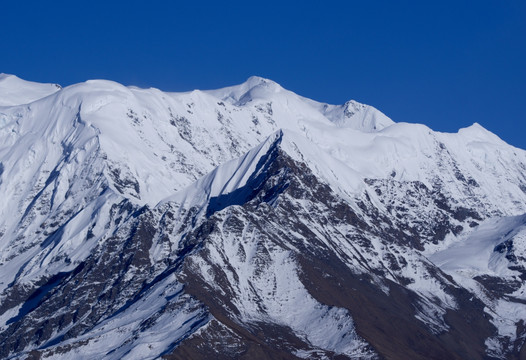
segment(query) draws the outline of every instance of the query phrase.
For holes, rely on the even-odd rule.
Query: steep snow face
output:
[[[518,273],[509,269],[511,265],[507,255],[506,246],[498,246],[516,238],[513,247],[524,248],[523,240],[526,229],[526,215],[501,218],[493,218],[484,222],[477,227],[463,239],[458,239],[446,248],[431,254],[430,259],[442,269],[449,273],[456,273],[463,274],[471,279],[477,275],[504,276],[516,275]],[[520,250],[516,253],[521,254]]]
[[[0,73],[0,107],[5,106],[11,106],[30,103],[59,91],[62,88],[56,84],[45,84],[26,81],[12,75]]]
[[[174,342],[183,340],[210,321],[210,317],[198,303],[182,292],[182,288],[173,275],[160,282],[154,289],[149,290],[142,298],[124,311],[102,322],[89,332],[68,341],[61,342],[61,346],[75,348],[75,351],[68,352],[58,351],[54,355],[52,347],[46,351],[46,358],[53,359],[78,359],[80,354],[86,358],[126,359],[133,360],[157,359],[168,349],[173,347]],[[143,336],[137,336],[137,331],[142,328]],[[150,322],[152,326],[146,328],[145,323]]]
[[[232,205],[244,203],[250,192],[254,191],[254,184],[249,184],[248,194],[238,191],[247,186],[247,182],[255,178],[260,174],[261,168],[258,168],[263,157],[267,156],[271,148],[280,143],[283,137],[283,132],[279,131],[270,136],[263,142],[239,158],[231,160],[216,168],[211,172],[198,180],[189,186],[171,196],[164,199],[159,205],[166,203],[173,202],[179,204],[181,209],[199,208],[202,212],[210,203],[211,199],[229,195],[238,192],[237,199],[232,198],[225,203]]]
[[[444,271],[452,276],[457,283],[470,290],[486,303],[485,310],[498,330],[498,335],[487,339],[486,344],[489,354],[498,358],[505,357],[506,353],[517,351],[516,340],[523,341],[526,335],[521,329],[521,323],[526,317],[526,286],[524,279],[526,272],[526,215],[512,217],[492,218],[480,224],[470,233],[464,235],[457,239],[450,239],[451,243],[444,248],[431,254],[429,258]]]
[[[293,259],[293,252],[285,251],[271,241],[260,235],[256,229],[251,226],[249,219],[244,219],[246,224],[241,237],[233,234],[229,222],[237,221],[235,213],[224,213],[218,216],[222,224],[221,236],[211,235],[204,251],[210,255],[205,259],[196,258],[190,267],[195,274],[199,274],[213,287],[219,292],[223,291],[224,285],[217,282],[218,274],[211,270],[211,265],[222,268],[229,284],[235,288],[229,299],[240,314],[239,321],[249,324],[272,323],[292,329],[296,335],[316,348],[331,351],[339,354],[344,354],[354,359],[369,359],[376,358],[375,354],[367,349],[367,343],[357,335],[351,315],[345,309],[327,306],[319,303],[309,294],[299,278],[298,266]]]

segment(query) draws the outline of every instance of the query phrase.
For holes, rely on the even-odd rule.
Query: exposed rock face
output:
[[[396,124],[374,108],[351,101],[341,106],[322,104],[297,96],[269,80],[253,77],[242,85],[206,92],[168,94],[155,90],[130,89],[111,82],[95,81],[42,93],[43,99],[32,99],[48,87],[23,83],[32,97],[29,105],[0,106],[0,196],[5,200],[0,206],[0,358],[208,359],[213,358],[266,359],[290,358],[339,359],[518,359],[525,357],[526,320],[526,152],[509,146],[477,124],[456,134],[440,134],[420,125]]]

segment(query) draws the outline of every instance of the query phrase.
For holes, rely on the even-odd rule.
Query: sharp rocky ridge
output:
[[[375,108],[351,100],[343,105],[330,105],[304,98],[267,79],[252,77],[242,84],[217,90],[174,93],[125,86],[110,81],[96,80],[65,87],[35,83],[4,74],[0,75],[0,345],[0,358],[11,359],[200,359],[218,358],[299,359],[526,359],[526,152],[507,144],[477,123],[454,133],[438,133],[423,125],[394,122]]]

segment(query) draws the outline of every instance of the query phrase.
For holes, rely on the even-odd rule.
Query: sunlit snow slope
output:
[[[26,81],[12,75],[0,73],[0,92],[1,96],[0,101],[0,106],[11,106],[30,103],[59,91],[62,88],[56,84],[45,84]]]

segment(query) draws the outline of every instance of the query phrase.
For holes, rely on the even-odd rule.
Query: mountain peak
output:
[[[326,117],[339,127],[353,128],[354,129],[366,132],[376,132],[394,124],[395,122],[374,107],[360,103],[354,100],[350,100],[342,105],[334,105],[324,104],[320,110]]]
[[[474,141],[494,143],[494,144],[505,143],[499,137],[485,128],[480,124],[475,122],[470,126],[463,128],[459,129],[458,134],[467,139]]]
[[[275,81],[265,78],[258,76],[250,76],[242,85],[246,84],[248,87],[252,88],[258,86],[280,86]]]
[[[3,81],[11,77],[13,77],[18,78],[15,75],[11,74],[4,73],[0,73],[0,81]]]
[[[0,73],[0,106],[12,106],[30,103],[45,97],[58,91],[62,88],[57,84],[39,83],[24,80],[14,75],[10,74]]]
[[[275,94],[280,92],[284,89],[274,81],[257,76],[250,76],[245,82],[241,84],[220,89],[207,91],[208,93],[217,97],[225,101],[227,101],[239,106],[243,105],[251,101],[258,99],[270,99]]]

